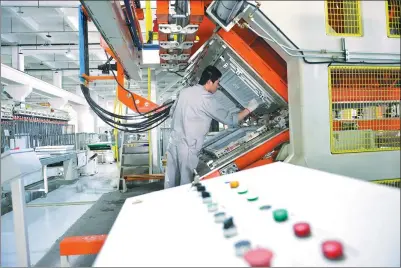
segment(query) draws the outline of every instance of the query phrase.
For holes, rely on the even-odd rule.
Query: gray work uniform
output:
[[[167,164],[165,178],[165,188],[168,188],[191,183],[193,179],[193,170],[197,167],[198,161],[198,155],[203,145],[205,137],[209,130],[212,119],[234,128],[238,123],[238,113],[231,113],[227,110],[218,102],[213,94],[206,91],[202,85],[196,85],[183,89],[180,93],[171,110],[172,117],[171,128],[172,129],[167,150]]]

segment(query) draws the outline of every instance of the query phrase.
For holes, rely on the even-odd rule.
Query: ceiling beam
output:
[[[18,39],[16,37],[9,34],[1,34],[1,40],[10,43],[17,43],[18,41]]]
[[[46,61],[47,58],[44,58],[43,56],[35,54],[31,55],[30,56],[37,59],[42,63],[52,69],[56,69],[56,65],[54,63]]]
[[[69,26],[69,27],[75,31],[76,31],[77,35],[79,35],[79,32],[78,19],[76,20],[72,17],[67,15],[64,8],[55,8],[56,12],[62,17],[63,17],[65,21]],[[77,12],[78,14],[78,11]]]
[[[52,1],[34,0],[18,1],[12,0],[14,1],[1,1],[1,6],[4,7],[26,7],[45,8],[43,7],[50,8],[60,7],[71,8],[78,8],[79,4],[80,4],[79,1]]]
[[[21,16],[21,14],[17,12],[18,11],[13,8],[7,8],[8,11],[16,18],[28,28],[32,30],[33,31],[40,31],[39,25],[30,17],[26,16]],[[41,38],[46,42],[47,42],[51,43],[52,39],[48,37],[47,38],[45,33],[37,33],[37,36]]]

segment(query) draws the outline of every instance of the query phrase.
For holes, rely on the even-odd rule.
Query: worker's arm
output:
[[[247,109],[246,109],[242,110],[242,111],[238,113],[238,119],[239,123],[241,121],[245,118],[250,114],[250,111]]]
[[[213,99],[212,99],[205,102],[205,113],[206,113],[211,117],[217,121],[231,127],[235,127],[248,115],[258,107],[258,104],[256,100],[253,100],[249,103],[247,108],[238,113],[231,113],[222,106],[217,100]]]
[[[255,99],[252,99],[248,104],[248,105],[245,109],[238,113],[238,121],[242,121],[247,116],[251,113],[258,108],[259,104],[258,103]]]

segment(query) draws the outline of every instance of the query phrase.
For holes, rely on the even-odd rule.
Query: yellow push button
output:
[[[237,188],[239,186],[239,182],[237,181],[231,181],[230,183],[230,187],[233,188]]]

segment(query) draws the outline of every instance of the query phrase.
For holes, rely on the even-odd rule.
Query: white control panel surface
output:
[[[248,267],[257,264],[250,264],[246,254],[241,256],[236,255],[235,244],[241,240],[251,244],[246,250],[261,248],[271,251],[270,266],[314,266],[349,267],[353,266],[384,267],[400,267],[400,190],[384,186],[284,163],[275,163],[260,167],[201,182],[211,198],[202,198],[196,188],[187,185],[127,199],[113,226],[105,243],[94,264],[95,267]],[[334,241],[342,246],[342,256],[331,260],[323,254],[322,244],[327,241]],[[224,223],[216,223],[215,213],[224,212],[226,219],[232,217],[235,228],[223,230]],[[295,234],[293,225],[298,223],[307,224],[310,229],[310,236],[300,237]],[[328,254],[336,254],[336,246],[330,245],[325,249],[335,251]],[[234,236],[228,238],[224,235],[229,233]],[[283,217],[283,212],[287,212],[287,217]],[[256,256],[260,261],[264,257]]]

